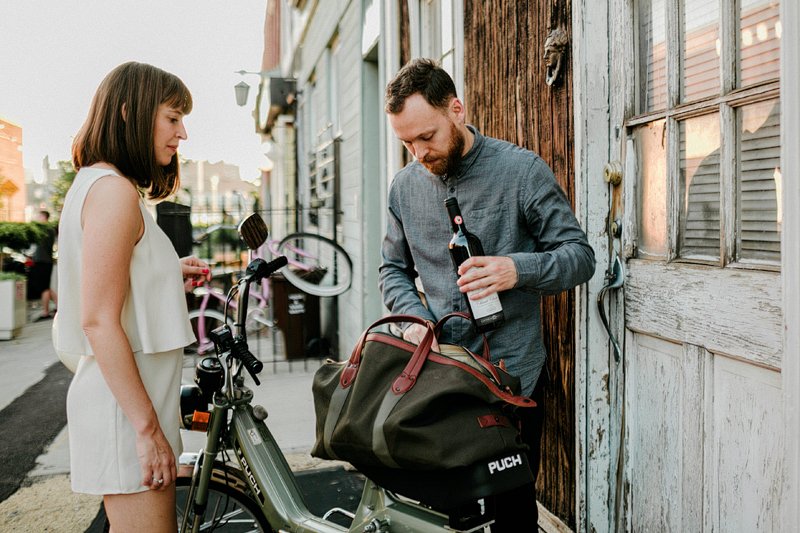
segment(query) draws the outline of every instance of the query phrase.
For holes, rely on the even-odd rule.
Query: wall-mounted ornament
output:
[[[561,70],[569,42],[568,34],[561,28],[556,28],[550,32],[545,41],[545,50],[543,58],[546,66],[546,84],[552,87],[557,80]]]

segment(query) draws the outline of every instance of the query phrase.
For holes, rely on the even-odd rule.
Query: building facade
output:
[[[23,165],[23,134],[22,127],[0,117],[0,221],[23,221],[25,217],[26,195],[25,173]]]

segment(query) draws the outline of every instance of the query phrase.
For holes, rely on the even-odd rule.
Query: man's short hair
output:
[[[408,62],[387,85],[385,97],[385,112],[393,115],[402,111],[407,98],[417,93],[421,94],[430,105],[436,108],[446,109],[453,98],[457,97],[455,85],[451,77],[435,60],[426,58],[416,58]]]

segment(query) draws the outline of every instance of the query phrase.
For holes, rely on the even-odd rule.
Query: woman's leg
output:
[[[130,494],[104,495],[104,505],[107,517],[111,526],[110,533],[136,533],[146,531],[150,533],[175,533],[177,529],[177,523],[175,503],[176,493],[174,484],[162,490],[151,490]]]

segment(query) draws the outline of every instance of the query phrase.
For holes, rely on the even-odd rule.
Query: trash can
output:
[[[318,357],[327,354],[326,343],[320,336],[320,314],[319,297],[308,294],[295,287],[279,272],[271,276],[271,288],[273,312],[276,324],[283,334],[286,356],[288,360],[310,357]]]

